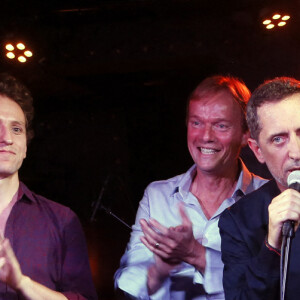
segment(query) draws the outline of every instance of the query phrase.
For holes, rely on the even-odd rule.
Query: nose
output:
[[[294,135],[291,135],[288,147],[289,153],[289,157],[294,160],[300,160],[300,136],[296,134],[292,134]]]
[[[208,142],[210,142],[214,140],[214,138],[213,129],[211,125],[206,125],[204,129],[203,130],[203,137],[202,135],[203,141]]]
[[[12,133],[10,129],[6,126],[3,124],[1,124],[0,127],[0,144],[6,144],[8,145],[13,143],[12,138]]]

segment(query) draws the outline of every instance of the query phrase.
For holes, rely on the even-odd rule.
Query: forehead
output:
[[[205,113],[205,114],[209,113],[210,115],[214,114],[219,113],[233,114],[240,113],[240,107],[231,94],[227,91],[219,91],[221,92],[208,94],[201,98],[192,99],[189,103],[189,116],[190,116],[196,113]]]
[[[287,97],[282,100],[275,102],[269,102],[264,104],[257,109],[258,118],[261,130],[267,130],[270,132],[283,131],[292,129],[300,126],[300,94],[294,94],[294,95]]]
[[[16,102],[5,96],[1,95],[0,96],[0,119],[3,120],[15,121],[26,124],[25,123],[25,117],[24,113],[21,108]]]

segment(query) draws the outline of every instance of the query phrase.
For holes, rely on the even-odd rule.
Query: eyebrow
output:
[[[228,121],[228,122],[230,121],[223,117],[216,117],[218,118],[214,118],[214,120],[221,121]],[[202,119],[202,117],[200,117],[197,115],[188,115],[188,118],[193,118]]]
[[[278,132],[280,133],[275,133],[270,135],[267,139],[268,141],[272,141],[273,138],[279,136],[286,136],[289,134],[286,132]]]
[[[12,124],[15,125],[20,125],[26,127],[26,122],[15,120],[13,120],[9,122]]]

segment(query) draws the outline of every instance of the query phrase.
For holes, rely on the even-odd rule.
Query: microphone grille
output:
[[[296,170],[296,171],[291,172],[288,177],[287,180],[287,182],[288,186],[289,186],[294,183],[300,183],[300,170]]]

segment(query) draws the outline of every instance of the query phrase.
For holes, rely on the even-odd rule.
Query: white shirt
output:
[[[170,299],[174,300],[191,299],[195,300],[214,299],[224,299],[224,295],[222,282],[223,272],[223,264],[221,260],[221,242],[218,225],[219,216],[226,208],[230,206],[238,200],[244,195],[258,188],[267,181],[249,172],[245,165],[241,161],[242,169],[235,190],[230,198],[225,199],[214,215],[208,220],[203,212],[197,199],[189,190],[196,171],[196,165],[193,165],[186,173],[167,180],[154,182],[149,185],[145,191],[143,198],[140,202],[135,223],[132,228],[131,237],[125,253],[121,259],[121,265],[115,275],[115,286],[137,299],[156,299],[165,300]],[[193,224],[193,233],[196,240],[206,248],[206,269],[203,275],[191,265],[182,262],[179,267],[171,271],[170,275],[157,292],[149,297],[147,290],[147,274],[149,266],[154,263],[154,258],[153,253],[144,246],[140,240],[140,236],[143,235],[139,222],[141,218],[145,219],[154,218],[164,226],[168,227],[173,226],[177,226],[181,224],[181,219],[178,208],[180,201],[184,204],[185,210],[190,219]]]

